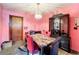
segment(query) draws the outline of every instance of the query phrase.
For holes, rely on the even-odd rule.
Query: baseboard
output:
[[[76,54],[78,54],[79,56],[79,52],[71,49],[71,53]]]

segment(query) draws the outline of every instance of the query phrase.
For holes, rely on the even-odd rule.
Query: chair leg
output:
[[[29,55],[29,50],[27,48],[27,55]]]

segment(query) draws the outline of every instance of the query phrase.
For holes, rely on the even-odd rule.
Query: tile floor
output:
[[[17,44],[16,44],[11,47],[5,49],[0,52],[0,55],[27,55],[27,53],[26,52],[22,52],[17,48],[22,45],[24,44],[20,41],[18,41]],[[72,55],[72,54],[65,51],[61,49],[58,49],[58,55]],[[39,53],[35,54],[35,55],[39,55],[37,54]],[[24,48],[25,50],[27,49],[25,48]]]

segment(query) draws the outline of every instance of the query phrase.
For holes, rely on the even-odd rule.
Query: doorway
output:
[[[23,40],[23,17],[10,15],[9,18],[10,16],[9,21],[9,37],[12,42],[13,43],[17,42],[15,41]]]

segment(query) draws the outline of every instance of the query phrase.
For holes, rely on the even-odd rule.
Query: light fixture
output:
[[[36,20],[40,20],[42,17],[42,15],[39,9],[39,7],[40,3],[37,3],[37,9],[35,14],[35,18]]]
[[[75,17],[75,24],[74,22],[75,26],[74,29],[77,29],[79,26],[79,17]]]

